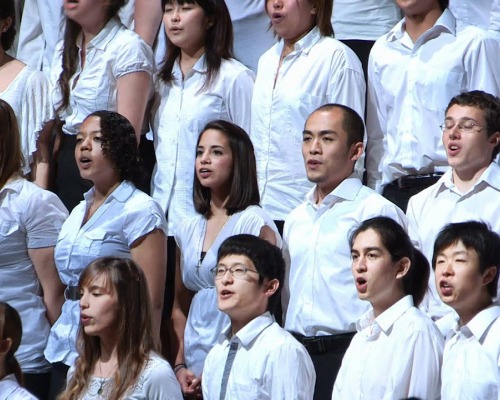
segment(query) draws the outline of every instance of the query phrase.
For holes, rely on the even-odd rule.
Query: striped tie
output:
[[[235,335],[231,340],[228,355],[226,361],[222,379],[220,395],[220,400],[224,400],[226,395],[228,380],[234,360],[240,341]]]

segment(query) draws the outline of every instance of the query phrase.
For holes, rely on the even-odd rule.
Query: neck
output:
[[[4,66],[7,62],[11,61],[13,58],[4,51],[3,47],[0,46],[0,68]]]
[[[316,185],[315,194],[315,200],[317,205],[321,205],[324,198],[334,190],[340,185],[342,181],[340,181],[333,184],[324,185],[319,183]]]
[[[228,198],[228,194],[219,192],[219,193],[212,191],[211,192],[211,199],[210,203],[212,215],[215,215],[213,216],[224,214],[222,215],[227,215],[227,211],[225,207]]]
[[[83,46],[86,47],[86,46],[94,37],[98,35],[105,26],[107,24],[108,20],[104,19],[103,20],[97,21],[95,23],[83,26],[82,25],[83,41]]]
[[[443,12],[440,8],[438,4],[433,9],[417,14],[405,15],[405,29],[408,34],[414,43],[419,37],[425,32],[429,29],[433,27],[436,22]]]
[[[205,48],[202,47],[195,50],[191,50],[181,49],[181,53],[179,61],[180,66],[183,76],[184,76],[190,71],[205,52]]]
[[[481,168],[477,170],[469,171],[471,170],[458,170],[452,169],[452,174],[453,182],[458,189],[462,194],[470,190],[477,182],[489,165]]]
[[[100,349],[101,351],[100,360],[102,364],[113,364],[117,362],[117,341],[116,337],[108,338],[101,336],[100,339]]]
[[[372,303],[374,317],[376,318],[406,296],[406,295],[403,291],[398,289],[399,290],[394,291],[391,297],[382,302],[378,302],[377,304]]]
[[[478,313],[491,306],[493,303],[489,296],[485,295],[482,301],[474,302],[475,304],[466,309],[456,310],[459,317],[459,324],[461,327],[469,323]]]
[[[308,34],[314,27],[314,24],[310,29],[298,36],[294,38],[290,39],[283,39],[283,47],[281,55],[281,59],[283,59],[284,58],[294,50],[295,43],[297,42]]]
[[[95,187],[94,196],[94,201],[95,203],[104,202],[109,195],[120,185],[121,181],[116,181],[106,185],[98,184],[94,183],[94,189]]]

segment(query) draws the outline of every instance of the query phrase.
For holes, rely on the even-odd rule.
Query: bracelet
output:
[[[177,374],[178,371],[185,368],[186,369],[187,369],[187,365],[184,363],[178,363],[180,364],[176,364],[173,369],[175,374]]]

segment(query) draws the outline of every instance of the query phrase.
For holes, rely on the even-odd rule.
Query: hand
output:
[[[196,375],[190,370],[186,368],[182,368],[177,371],[176,377],[181,387],[181,389],[184,395],[192,396],[201,393],[201,378],[196,377]]]

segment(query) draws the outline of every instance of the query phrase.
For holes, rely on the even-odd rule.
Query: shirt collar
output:
[[[485,334],[490,326],[496,319],[500,317],[500,306],[493,305],[485,309],[480,312],[467,324],[461,328],[457,325],[454,329],[455,333],[463,333],[466,337],[470,337],[471,333],[477,340],[481,342]]]
[[[411,295],[407,295],[401,299],[373,320],[374,315],[373,313],[373,309],[370,310],[361,317],[356,323],[358,332],[373,324],[376,324],[385,334],[389,334],[388,333],[396,321],[408,310],[412,307],[414,307],[413,297]]]
[[[105,50],[107,45],[114,37],[122,25],[120,21],[116,17],[112,17],[105,26],[87,45],[87,50],[92,48],[96,48],[100,50]],[[81,50],[82,33],[80,33],[77,41],[77,45]]]
[[[135,187],[131,182],[127,181],[122,181],[118,187],[111,193],[105,201],[107,203],[114,199],[119,202],[125,203],[132,194],[135,189]],[[88,203],[92,202],[94,196],[95,188],[93,187],[84,194],[84,200]]]
[[[252,320],[239,331],[237,332],[236,336],[245,348],[251,345],[253,342],[260,334],[264,330],[274,323],[274,318],[268,311],[263,314]],[[231,340],[231,326],[229,325],[223,332],[219,337],[219,342],[221,343],[225,341],[230,342]]]
[[[322,37],[321,33],[318,27],[316,26],[302,38],[294,44],[293,52],[303,52],[308,54],[311,49]],[[280,40],[280,45],[276,47],[277,53],[280,57],[284,44],[284,40]]]
[[[186,76],[187,80],[191,74],[195,72],[202,74],[207,73],[208,69],[206,62],[205,52],[196,62],[192,68]],[[182,82],[183,78],[182,77],[182,73],[180,65],[180,60],[181,59],[177,58],[172,69],[172,73],[176,81]]]
[[[319,207],[324,206],[331,206],[336,200],[341,199],[351,201],[355,199],[359,191],[363,187],[362,183],[357,176],[354,171],[349,177],[345,179],[331,192],[325,197]],[[305,200],[314,207],[317,208],[316,201],[316,185],[306,194]]]
[[[431,32],[435,33],[443,31],[446,31],[456,36],[456,19],[454,15],[446,8],[434,25],[428,31],[422,34],[428,36]],[[406,21],[404,17],[402,20],[395,25],[393,29],[388,32],[385,37],[386,42],[391,42],[402,39],[406,32],[405,27]]]
[[[486,185],[494,188],[500,191],[500,166],[496,162],[492,162],[479,178],[475,184],[471,188],[467,193],[473,191],[482,183]],[[440,193],[446,188],[452,190],[456,187],[453,181],[452,169],[450,168],[441,178],[436,184],[440,186],[436,192],[436,196]],[[465,193],[461,195],[465,195]]]
[[[23,182],[21,177],[19,177],[12,179],[12,178],[7,181],[4,186],[0,189],[0,193],[2,193],[5,191],[14,191],[12,192],[20,193],[20,192],[22,188],[22,182]]]

